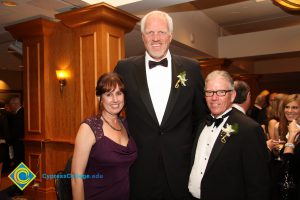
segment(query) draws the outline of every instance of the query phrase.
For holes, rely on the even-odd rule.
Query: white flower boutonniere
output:
[[[186,79],[186,71],[184,71],[180,73],[177,77],[179,78],[176,83],[175,86],[175,88],[179,88],[180,83],[182,86],[186,86],[185,82],[189,79]]]
[[[226,140],[232,135],[237,133],[238,129],[238,124],[234,123],[236,124],[230,125],[231,124],[226,124],[225,129],[223,126],[222,131],[220,137],[221,135],[221,141],[222,143],[226,143],[227,142]]]

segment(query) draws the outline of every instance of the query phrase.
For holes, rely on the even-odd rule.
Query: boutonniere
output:
[[[186,79],[186,71],[181,72],[178,76],[177,75],[178,79],[175,85],[175,88],[179,88],[180,84],[183,86],[186,86],[185,82],[189,79]]]
[[[238,129],[238,124],[234,123],[236,124],[230,125],[231,124],[226,124],[225,129],[223,126],[222,131],[220,137],[221,137],[221,141],[222,143],[226,143],[227,142],[226,140],[232,135],[237,133]]]

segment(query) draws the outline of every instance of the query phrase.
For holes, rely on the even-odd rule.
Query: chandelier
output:
[[[284,9],[291,10],[291,11],[295,11],[300,10],[300,0],[272,0],[276,3],[275,4]]]

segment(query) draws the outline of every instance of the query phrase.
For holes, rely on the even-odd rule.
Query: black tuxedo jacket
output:
[[[263,131],[259,124],[233,107],[228,119],[224,125],[229,124],[231,125],[238,124],[238,131],[227,138],[226,143],[222,143],[220,135],[217,138],[211,153],[201,184],[201,200],[269,200],[270,191],[269,158]],[[193,165],[198,140],[201,133],[205,126],[205,123],[200,123],[193,148],[192,159],[192,163]]]
[[[10,134],[9,135],[9,143],[13,143],[14,141],[19,140],[24,138],[24,108],[22,107],[16,112],[18,113],[13,114],[9,114],[8,116],[9,130]]]
[[[172,59],[172,82],[170,94],[164,115],[160,126],[159,124],[152,103],[147,83],[145,64],[145,56],[132,57],[118,62],[114,72],[120,74],[125,84],[126,114],[130,133],[136,141],[138,149],[138,158],[132,167],[130,175],[131,181],[131,196],[137,199],[147,199],[152,192],[156,184],[159,172],[163,170],[165,172],[171,191],[176,199],[184,199],[188,194],[188,190],[187,186],[188,180],[191,151],[194,139],[194,132],[196,127],[200,120],[206,116],[207,110],[203,95],[204,83],[200,71],[199,65],[196,61],[176,55],[171,55]],[[175,85],[178,79],[178,74],[186,70],[186,86],[181,86],[176,89]],[[164,169],[159,169],[159,162],[163,163]]]

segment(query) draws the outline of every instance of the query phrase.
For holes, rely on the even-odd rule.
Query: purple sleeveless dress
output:
[[[91,176],[83,180],[84,184],[84,192],[85,200],[125,200],[129,199],[129,169],[135,160],[137,156],[137,152],[136,145],[132,137],[129,136],[129,140],[127,146],[123,146],[114,142],[103,134],[103,128],[102,130],[103,122],[99,115],[86,119],[83,123],[88,124],[94,133],[96,138],[96,143],[92,146],[88,160],[86,168],[85,175]],[[128,134],[128,127],[126,121],[122,119],[122,123],[126,129]]]

